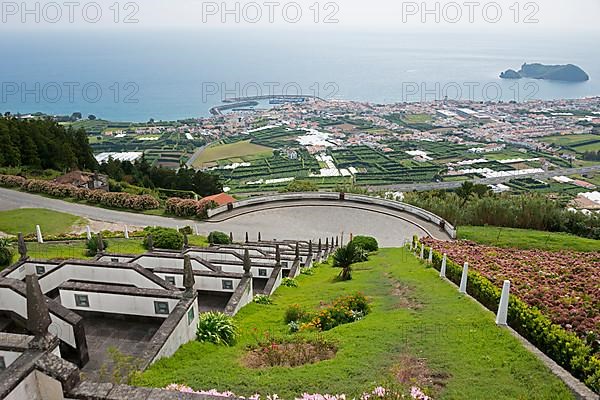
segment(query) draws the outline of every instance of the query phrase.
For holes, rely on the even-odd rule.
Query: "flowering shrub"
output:
[[[536,307],[532,307],[517,296],[510,296],[508,315],[508,324],[547,355],[582,381],[596,393],[600,393],[600,360],[594,354],[594,349],[587,343],[576,335],[555,324]],[[489,309],[496,313],[501,293],[501,289],[481,273],[475,270],[483,265],[482,257],[484,252],[480,249],[481,256],[477,256],[475,252],[469,252],[470,260],[478,260],[468,272],[468,279],[467,292]],[[461,282],[462,266],[452,260],[449,252],[446,268],[446,276],[457,285]],[[433,266],[439,270],[442,260],[442,254],[434,249],[433,254]],[[509,258],[519,259],[519,251],[511,249]],[[497,256],[499,262],[509,262],[498,255],[507,250],[497,249]],[[444,243],[433,243],[435,247],[441,248]],[[580,279],[576,282],[581,285],[586,283]],[[581,267],[577,261],[573,260],[575,266]],[[414,243],[419,244],[418,239],[414,238]],[[485,264],[482,268],[491,268]],[[526,268],[522,263],[519,267]],[[548,258],[553,254],[546,254]],[[444,250],[449,251],[450,247]]]
[[[191,387],[180,384],[170,384],[164,389],[185,393],[189,393],[228,398],[237,397],[235,398],[246,399],[245,397],[237,395],[231,391],[219,392],[216,389],[195,391]],[[406,398],[405,394],[398,390],[392,390],[381,387],[374,388],[371,392],[365,392],[360,396],[360,400],[379,399],[395,399]],[[347,396],[343,394],[329,395],[331,394],[314,394],[304,393],[299,397],[294,400],[346,400]],[[412,386],[408,395],[411,399],[418,400],[434,400],[428,396],[418,387]],[[283,400],[276,394],[266,396],[266,400]],[[249,400],[260,400],[260,394],[255,394],[247,398]]]
[[[318,313],[313,314],[297,304],[292,305],[287,308],[284,316],[284,320],[292,332],[297,331],[296,326],[297,324],[301,330],[315,330],[324,331],[329,330],[339,325],[354,322],[361,319],[369,313],[370,309],[367,298],[361,293],[354,294],[340,297],[334,300],[332,304],[323,308]]]
[[[160,204],[158,200],[149,195],[134,195],[127,193],[120,192],[120,193],[105,192],[101,190],[94,190],[79,188],[66,184],[58,184],[51,181],[30,179],[23,178],[18,176],[0,175],[0,186],[12,188],[20,188],[25,191],[33,193],[41,193],[60,198],[72,198],[102,205],[109,207],[131,209],[141,211],[159,208]]]
[[[303,275],[311,276],[314,275],[314,267],[303,267],[305,268],[301,268],[301,272],[299,272]]]
[[[309,339],[293,336],[273,337],[266,331],[263,338],[255,336],[256,345],[249,346],[249,352],[244,356],[243,361],[244,365],[251,368],[258,368],[280,366],[295,367],[334,358],[338,348],[332,343],[319,336],[313,339]]]
[[[305,322],[311,319],[310,313],[305,310],[298,304],[291,304],[286,310],[284,317],[284,321],[288,324],[292,322]]]
[[[332,329],[339,325],[354,322],[360,320],[369,313],[370,309],[367,298],[360,292],[355,294],[341,297],[336,299],[330,306],[323,309],[308,323],[302,326],[303,329],[308,329],[315,328],[321,331],[324,331]]]
[[[166,213],[181,217],[194,217],[203,219],[207,218],[207,211],[215,207],[217,203],[206,201],[189,199],[185,199],[173,197],[168,199],[166,203]]]

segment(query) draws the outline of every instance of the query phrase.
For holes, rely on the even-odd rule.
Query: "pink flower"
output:
[[[385,397],[386,393],[386,389],[380,386],[374,389],[372,393],[378,397],[382,398]]]

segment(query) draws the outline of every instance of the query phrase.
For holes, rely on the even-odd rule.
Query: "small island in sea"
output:
[[[524,63],[519,71],[517,71],[510,69],[500,74],[500,78],[505,79],[517,79],[526,78],[550,80],[570,82],[583,82],[589,80],[589,75],[579,67],[573,64],[561,65],[546,65],[538,63],[529,64]]]

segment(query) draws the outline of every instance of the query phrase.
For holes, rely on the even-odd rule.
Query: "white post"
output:
[[[433,249],[431,246],[429,249],[428,263],[431,264],[433,263],[432,254],[433,256]]]
[[[197,224],[194,225],[196,236],[199,236],[199,229],[197,225]]]
[[[459,292],[463,294],[467,294],[467,288],[468,268],[468,262],[465,262],[463,268]]]
[[[124,235],[125,239],[129,239],[129,234],[128,227],[129,226],[125,225],[124,230]]]
[[[176,230],[179,231],[180,230],[179,225],[176,225]]]
[[[411,239],[409,242],[409,250],[412,251],[413,251],[413,243]]]
[[[92,236],[90,227],[88,224],[86,227],[86,232],[88,242],[90,239],[91,241]]]
[[[440,274],[439,274],[441,278],[445,278],[446,274],[446,268],[447,258],[447,254],[445,253],[444,252],[443,257],[440,270]]]
[[[42,235],[40,226],[38,225],[36,225],[36,231],[37,239],[38,243],[42,244],[44,243]]]
[[[500,301],[497,315],[496,320],[496,325],[507,326],[507,317],[509,301],[510,287],[510,280],[504,280],[503,287]]]
[[[421,242],[420,255],[420,259],[423,260],[424,258],[424,246]]]

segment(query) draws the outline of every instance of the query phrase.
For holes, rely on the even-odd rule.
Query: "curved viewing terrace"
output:
[[[308,193],[293,193],[259,197],[244,200],[214,209],[209,211],[209,223],[217,225],[223,230],[235,227],[246,226],[251,233],[259,227],[267,238],[272,233],[281,232],[282,226],[289,230],[288,236],[313,236],[310,232],[326,237],[343,233],[347,237],[352,233],[376,236],[383,246],[399,246],[414,235],[431,237],[444,240],[456,239],[456,229],[449,223],[438,216],[427,211],[401,202],[354,194],[306,192]]]

